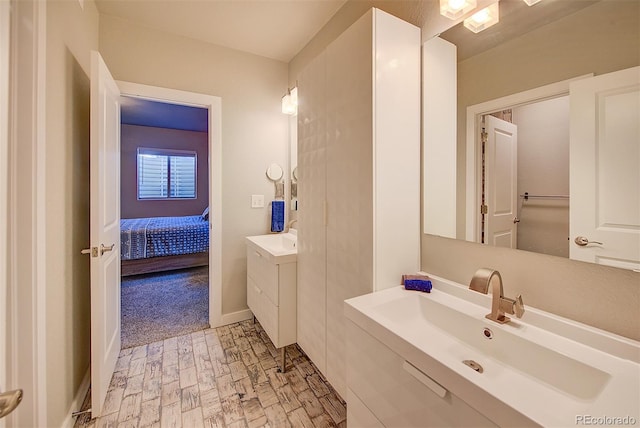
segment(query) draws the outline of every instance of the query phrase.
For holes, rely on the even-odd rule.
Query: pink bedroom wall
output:
[[[127,218],[198,215],[208,206],[208,134],[204,132],[199,132],[121,124],[121,218]],[[172,149],[197,151],[197,198],[192,200],[137,200],[136,161],[138,147]]]

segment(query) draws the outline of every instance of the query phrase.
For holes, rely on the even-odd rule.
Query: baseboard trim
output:
[[[250,309],[245,309],[247,310],[243,310],[227,314],[223,314],[221,320],[221,326],[239,322],[250,319],[254,316]]]
[[[89,367],[79,387],[67,413],[67,415],[61,426],[64,428],[73,428],[75,421],[72,415],[75,412],[80,410],[82,406],[90,386],[91,375],[91,368]]]

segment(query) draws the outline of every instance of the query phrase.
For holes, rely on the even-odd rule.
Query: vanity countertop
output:
[[[429,274],[433,284],[432,293],[423,293],[396,287],[347,300],[344,305],[346,317],[399,354],[407,361],[500,426],[526,425],[563,426],[586,425],[588,418],[608,418],[610,424],[640,423],[640,342],[629,339],[528,307],[522,317],[501,325],[485,318],[491,307],[491,297],[470,291],[467,287]],[[469,360],[480,365],[483,372],[477,371],[464,362]]]
[[[297,233],[293,232],[273,234],[259,235],[246,237],[247,243],[255,249],[262,257],[266,257],[268,261],[274,264],[278,264],[296,262],[297,258]]]

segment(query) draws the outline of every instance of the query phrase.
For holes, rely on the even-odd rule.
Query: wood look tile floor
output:
[[[208,329],[121,351],[105,402],[103,416],[91,420],[87,414],[78,417],[74,426],[95,428],[108,427],[201,427],[258,428],[302,427],[307,428],[346,427],[346,404],[297,345],[287,347],[286,373],[278,372],[279,354],[258,322],[250,320],[213,329]]]

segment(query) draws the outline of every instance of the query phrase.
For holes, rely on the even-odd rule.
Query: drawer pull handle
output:
[[[407,361],[406,360],[403,364],[403,369],[419,381],[430,389],[437,395],[442,398],[444,398],[447,392],[447,390],[420,370]]]
[[[262,257],[262,254],[260,252],[256,251],[255,250],[255,254],[259,257]]]
[[[254,285],[254,287],[255,291],[259,294],[262,294],[262,290],[258,287]]]

